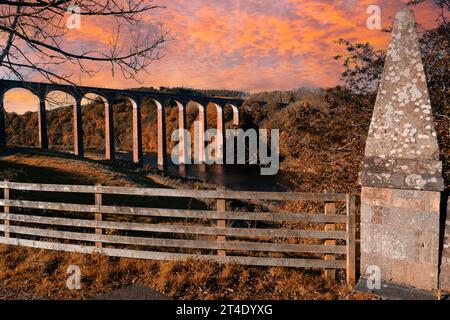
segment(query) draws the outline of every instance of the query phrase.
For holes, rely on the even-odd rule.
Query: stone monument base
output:
[[[361,197],[361,274],[365,275],[369,266],[379,266],[381,273],[381,280],[389,282],[429,290],[438,288],[440,224],[440,192],[367,187],[363,187]]]

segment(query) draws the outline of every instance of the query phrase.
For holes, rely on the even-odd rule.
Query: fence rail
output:
[[[112,256],[160,260],[176,260],[190,258],[203,258],[223,263],[233,262],[246,265],[315,268],[323,268],[328,281],[334,281],[336,269],[346,269],[348,284],[355,284],[355,197],[347,194],[331,194],[272,192],[243,192],[216,190],[185,190],[97,186],[35,184],[4,181],[0,186],[3,191],[3,197],[0,201],[3,211],[0,215],[0,242],[4,244],[83,253],[98,253]],[[104,205],[104,195],[119,196],[167,197],[216,200],[216,208],[211,210],[174,209]],[[308,201],[325,203],[324,212],[313,214],[286,212],[227,211],[226,200]],[[63,202],[20,199],[34,192],[34,198],[55,193],[93,195],[94,204],[82,204]],[[338,202],[345,203],[346,214],[336,214],[336,206]],[[235,227],[229,224],[237,221],[259,225]],[[300,229],[302,223],[316,225],[313,229]],[[318,231],[317,224],[324,226]]]

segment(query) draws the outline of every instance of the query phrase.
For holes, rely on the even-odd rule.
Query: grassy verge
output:
[[[9,299],[24,297],[36,299],[84,299],[135,283],[142,283],[174,299],[343,299],[370,299],[370,296],[351,292],[343,283],[329,287],[317,271],[307,271],[298,269],[250,267],[234,265],[221,265],[206,261],[164,262],[108,257],[97,255],[84,255],[5,246],[0,246],[0,285],[4,290],[9,289],[9,295],[3,294],[0,298]],[[76,265],[80,267],[82,275],[82,290],[68,290],[66,286],[67,272],[68,265]]]

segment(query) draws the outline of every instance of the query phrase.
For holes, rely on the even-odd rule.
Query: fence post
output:
[[[333,285],[335,284],[336,274],[336,269],[326,269],[324,273],[324,274],[326,280],[329,285]],[[332,215],[336,214],[336,205],[333,201],[333,203],[325,203],[325,215]],[[325,231],[335,231],[337,227],[333,224],[327,223],[329,224],[325,224]],[[325,256],[325,260],[336,260],[336,259],[335,255],[331,254],[326,254]],[[325,240],[325,245],[336,245],[336,240]]]
[[[347,194],[346,206],[347,214],[347,225],[346,223],[347,242],[346,249],[347,247],[346,258],[346,264],[347,284],[353,287],[356,281],[356,217],[355,206],[356,208],[355,200],[355,196]]]
[[[5,202],[4,207],[4,211],[5,215],[4,224],[5,226],[9,226],[10,224],[10,222],[8,218],[10,212],[10,208],[8,204],[6,203],[9,201],[10,197],[10,190],[8,186],[8,183],[9,181],[5,179],[4,182],[4,200]],[[11,235],[10,232],[5,230],[4,235],[5,238],[10,238]]]
[[[95,215],[95,221],[102,221],[102,214],[100,208],[102,205],[102,193],[99,192],[99,190],[101,186],[101,184],[97,184],[96,187],[97,187],[97,191],[95,194],[95,205],[97,206],[98,210],[97,214],[96,212]],[[95,234],[98,235],[103,235],[102,228],[96,228],[95,230]],[[101,248],[102,248],[103,244],[102,242],[96,242],[95,245],[96,247]]]
[[[227,211],[226,210],[226,200],[224,199],[219,199],[221,198],[217,199],[216,207],[216,211],[221,212]],[[220,228],[225,228],[226,226],[226,220],[217,220],[217,227]],[[225,242],[227,238],[223,235],[218,235],[217,237],[217,241],[221,242]],[[217,253],[218,256],[226,256],[226,251],[224,250],[218,250]],[[223,189],[218,189],[218,191],[223,191]]]

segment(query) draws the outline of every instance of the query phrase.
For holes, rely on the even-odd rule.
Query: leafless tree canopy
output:
[[[114,73],[119,72],[127,79],[131,78],[136,79],[137,72],[146,71],[151,62],[161,58],[161,48],[167,35],[160,24],[142,23],[143,17],[149,17],[149,13],[160,8],[150,0],[0,0],[0,61],[1,77],[17,78],[21,80],[37,73],[51,82],[66,83],[74,84],[73,80],[78,72],[91,76],[97,72],[103,64]],[[82,29],[84,19],[99,19],[104,20],[105,29],[113,27],[115,31],[111,33],[111,40],[109,44],[105,45],[100,42],[96,43],[96,48],[84,49],[69,43],[70,33],[79,31],[68,28],[67,20],[72,14],[79,14],[81,21]]]

